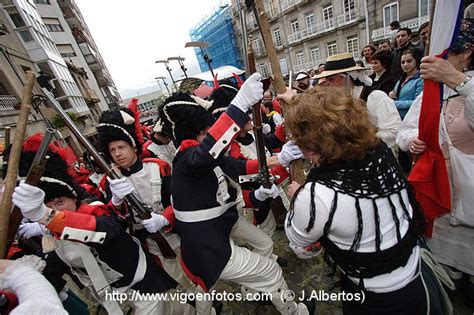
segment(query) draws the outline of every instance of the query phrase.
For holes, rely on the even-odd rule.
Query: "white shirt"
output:
[[[299,194],[295,202],[293,219],[289,228],[285,221],[285,231],[291,247],[305,247],[317,241],[323,234],[335,193],[332,189],[318,183],[315,186],[315,207],[316,211],[314,227],[309,232],[305,230],[308,224],[310,215],[311,183],[307,183]],[[328,237],[336,246],[344,250],[350,249],[358,228],[358,222],[354,197],[338,193],[338,207],[335,213]],[[391,292],[404,287],[415,277],[419,260],[419,247],[416,245],[406,265],[398,268],[389,273],[366,279],[364,278],[365,289],[375,292]],[[359,248],[356,252],[375,252],[375,226],[372,200],[360,198],[359,200],[362,213],[363,230]],[[381,251],[394,246],[397,242],[396,229],[388,199],[377,199],[376,203],[379,211],[381,236]],[[397,207],[396,212],[400,222],[400,231],[402,237],[406,234],[409,224],[403,215],[402,207]],[[408,207],[408,213],[412,215],[412,210],[409,205],[407,191],[403,189],[402,194],[404,202]],[[393,195],[392,199],[396,206],[399,198]],[[351,278],[354,283],[358,284],[359,279]]]
[[[389,98],[386,93],[378,90],[375,90],[368,96],[367,107],[373,123],[378,129],[377,136],[391,148],[395,145],[395,140],[401,124],[401,119],[393,99]]]

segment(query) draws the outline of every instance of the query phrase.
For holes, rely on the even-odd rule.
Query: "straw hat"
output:
[[[335,74],[348,72],[352,71],[363,70],[368,70],[363,67],[357,66],[353,57],[351,53],[343,53],[332,56],[328,57],[325,66],[325,70],[321,73],[312,78],[324,78]]]

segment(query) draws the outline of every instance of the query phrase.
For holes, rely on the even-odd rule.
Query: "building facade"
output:
[[[158,107],[164,102],[165,96],[162,91],[156,91],[150,93],[139,95],[134,98],[138,98],[138,108],[140,112],[140,120],[141,124],[155,122],[158,118]],[[132,98],[124,100],[125,107],[128,105]]]
[[[415,32],[423,22],[428,20],[430,0],[402,0],[396,1],[384,0],[380,1],[370,0],[266,0],[264,3],[266,14],[270,24],[273,40],[273,44],[276,49],[282,74],[286,77],[291,70],[295,74],[300,71],[308,71],[316,68],[330,56],[345,52],[351,53],[355,59],[361,59],[361,51],[365,45],[377,42],[390,36],[389,25],[392,20],[399,20],[402,26],[410,27]],[[241,54],[245,55],[243,51],[244,44],[242,34],[243,25],[246,30],[247,35],[252,35],[252,44],[255,52],[257,69],[264,77],[272,73],[261,35],[254,14],[246,9],[242,0],[232,0],[232,6],[234,26],[238,35],[237,40]],[[239,18],[242,13],[244,18]]]
[[[238,49],[237,36],[235,32],[231,6],[229,5],[222,5],[209,16],[204,17],[200,23],[190,31],[190,36],[193,41],[203,41],[209,43],[209,48],[205,49],[204,53],[200,49],[195,48],[196,55],[201,71],[208,71],[208,66],[204,59],[204,54],[207,54],[212,58],[212,67],[217,68],[223,66],[230,65],[242,69],[243,65],[241,54]]]

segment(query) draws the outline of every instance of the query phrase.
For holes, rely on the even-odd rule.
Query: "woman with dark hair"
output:
[[[370,93],[375,90],[380,90],[384,92],[388,95],[389,92],[392,91],[395,84],[395,78],[391,75],[390,70],[392,60],[392,56],[390,52],[386,51],[378,51],[372,55],[372,66],[373,74],[369,76],[373,82],[372,86],[365,88],[360,97],[366,101]]]
[[[411,105],[418,96],[423,90],[423,81],[420,77],[419,69],[422,55],[420,51],[416,49],[408,49],[402,53],[401,58],[402,76],[397,82],[393,91],[389,92],[389,97],[395,100],[395,104],[400,114],[402,121]]]
[[[364,67],[367,66],[371,66],[372,62],[372,55],[377,51],[376,47],[370,44],[364,47],[361,53],[361,61],[365,62],[364,63]]]
[[[355,296],[364,294],[364,299],[347,299],[342,301],[343,312],[347,314],[427,314],[428,309],[424,275],[420,271],[420,247],[418,243],[423,230],[423,220],[406,179],[390,149],[376,135],[376,127],[372,124],[367,110],[362,101],[347,94],[342,88],[325,87],[315,89],[292,100],[286,115],[286,122],[295,142],[312,165],[305,184],[301,186],[294,181],[291,191],[294,195],[291,209],[287,217],[285,229],[291,248],[298,254],[305,248],[317,241],[321,242],[330,265],[340,268],[341,292]]]

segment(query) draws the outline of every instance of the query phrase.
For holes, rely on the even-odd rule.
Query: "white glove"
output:
[[[38,236],[43,234],[43,229],[41,224],[37,222],[29,223],[31,222],[22,222],[19,227],[18,231],[18,235],[23,238],[28,239],[33,237]]]
[[[112,193],[112,203],[117,206],[121,204],[126,196],[134,191],[134,188],[127,179],[126,177],[122,177],[124,178],[116,179],[109,179],[110,187],[110,189]]]
[[[245,113],[254,105],[260,101],[263,97],[263,83],[259,81],[261,80],[261,75],[258,73],[254,73],[246,80],[240,89],[235,97],[231,102],[231,104],[237,107]]]
[[[271,126],[268,124],[263,124],[262,127],[262,131],[264,135],[265,133],[265,135],[271,132]]]
[[[167,225],[169,225],[169,221],[162,215],[160,215],[155,213],[151,213],[151,218],[146,220],[142,220],[141,223],[145,228],[148,232],[153,233],[157,232]]]
[[[254,193],[256,199],[260,201],[264,201],[270,198],[276,198],[279,194],[279,190],[275,184],[272,184],[271,188],[266,188],[262,186],[259,187]]]
[[[283,145],[281,152],[278,155],[278,160],[282,166],[287,167],[288,167],[293,160],[295,160],[299,159],[303,157],[303,154],[299,147],[292,141],[289,141]]]
[[[47,212],[47,208],[44,202],[45,193],[39,188],[28,184],[23,180],[19,184],[15,189],[12,195],[12,200],[15,205],[19,207],[24,217],[30,221],[35,222],[39,221],[45,216]]]

